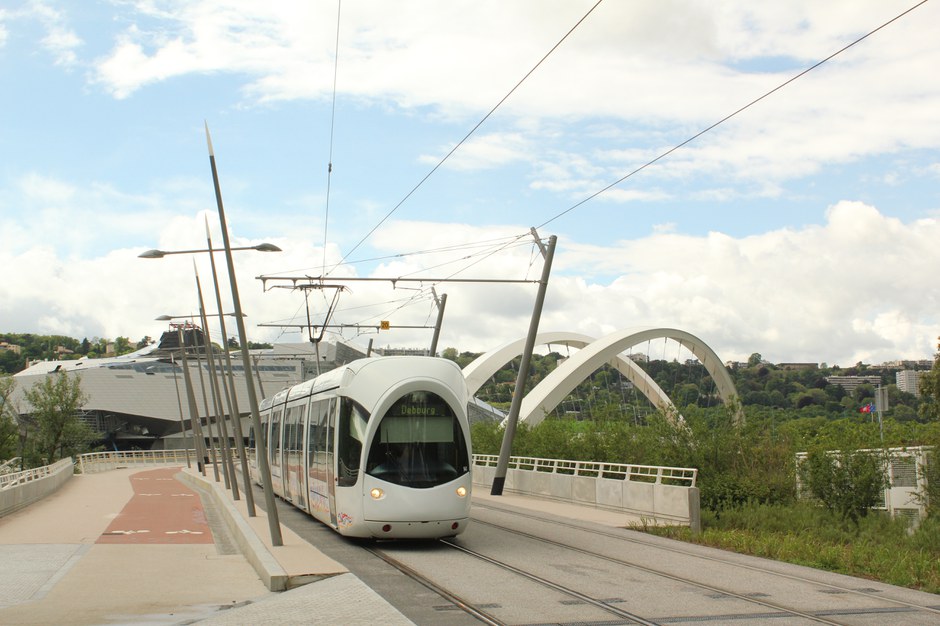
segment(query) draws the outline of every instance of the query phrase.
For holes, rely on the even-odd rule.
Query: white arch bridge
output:
[[[573,332],[549,332],[537,334],[536,345],[564,345],[579,349],[577,353],[561,364],[529,392],[522,400],[519,420],[533,426],[539,423],[579,384],[606,363],[617,369],[658,409],[662,409],[667,416],[681,417],[669,397],[633,360],[621,354],[626,350],[641,343],[660,338],[672,339],[692,353],[703,365],[715,383],[719,396],[726,405],[735,407],[735,422],[740,425],[744,418],[733,381],[715,352],[699,338],[685,331],[672,328],[648,328],[644,327],[617,331],[599,339]],[[482,355],[463,369],[471,396],[502,367],[523,352],[525,337],[508,343]]]

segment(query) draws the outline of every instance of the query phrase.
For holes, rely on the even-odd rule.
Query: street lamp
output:
[[[224,319],[226,316],[235,317],[236,313],[222,313],[221,297],[214,258],[211,253],[209,256],[211,264],[216,300],[219,313],[205,313],[205,317],[219,317],[225,363],[222,379],[225,397],[228,404],[229,414],[232,418],[235,442],[240,461],[245,488],[246,506],[249,517],[256,517],[254,497],[251,488],[251,479],[241,422],[241,412],[238,405],[234,373],[232,366]],[[230,453],[226,453],[223,466],[229,468],[229,472],[232,476],[231,486],[234,500],[239,500],[239,492]],[[281,251],[278,247],[271,244],[258,244],[260,246],[235,248],[240,250],[257,249],[264,251]],[[208,249],[188,251],[193,253],[222,251],[213,247],[209,231],[208,221],[206,221]],[[165,255],[179,253],[174,251],[151,251],[140,257],[147,258],[161,258]],[[155,319],[159,321],[167,321],[179,318],[192,318],[192,315],[162,315]],[[250,378],[246,376],[246,384],[252,385]],[[248,317],[242,311],[241,317]],[[226,385],[226,374],[228,380]],[[214,367],[209,367],[214,371]]]
[[[191,319],[195,316],[191,314],[189,315],[161,315],[154,319],[157,321],[170,321],[176,319]],[[216,317],[220,314],[206,314],[206,317]],[[224,316],[230,316],[234,317],[236,313],[225,313]],[[242,314],[243,317],[247,317],[247,315],[243,313]]]
[[[203,341],[210,373],[210,382],[217,413],[221,438],[223,462],[223,472],[227,482],[226,486],[232,489],[234,500],[239,500],[239,492],[229,445],[221,394],[212,346],[208,334],[208,321],[206,316],[202,291],[198,273],[195,273],[199,302],[199,310],[204,330]],[[232,412],[231,402],[229,402],[229,414],[234,423],[239,417]],[[224,384],[225,371],[221,373]],[[225,337],[221,340],[225,343]]]
[[[194,440],[195,450],[197,457],[197,465],[200,472],[205,475],[205,463],[207,459],[204,441],[200,423],[201,419],[198,414],[198,409],[196,404],[192,381],[190,375],[182,327],[177,325],[177,334],[182,360],[182,367],[189,411],[191,428]]]
[[[233,422],[236,447],[239,457],[245,484],[246,506],[250,518],[256,515],[254,499],[251,487],[251,480],[244,440],[244,436],[241,426],[241,414],[238,404],[234,381],[234,376],[227,337],[228,337],[222,306],[221,295],[215,261],[214,252],[207,216],[205,220],[207,243],[212,274],[221,333],[223,340],[223,351],[225,366],[230,383],[226,389],[226,393],[229,403],[230,414],[237,417]],[[258,378],[259,388],[261,388],[261,379],[259,374]]]
[[[184,250],[174,251],[167,251],[156,249],[152,249],[138,255],[139,258],[152,259],[157,259],[162,258],[168,255],[181,254],[188,254],[223,251],[220,249],[211,250],[209,249]],[[268,243],[262,243],[254,246],[236,247],[230,249],[233,251],[250,250],[254,250],[262,252],[278,252],[282,251],[278,246]]]
[[[239,500],[239,493],[228,443],[228,435],[225,423],[225,415],[222,407],[221,392],[218,385],[217,370],[214,364],[211,343],[208,337],[207,316],[215,316],[234,315],[233,313],[219,314],[205,314],[203,305],[201,288],[197,272],[196,279],[200,304],[200,314],[203,327],[203,347],[206,352],[207,363],[210,373],[210,389],[217,418],[217,427],[219,431],[219,439],[222,449],[222,465],[226,488],[232,488],[234,500]],[[233,410],[229,392],[229,388],[223,370],[222,380],[225,391],[225,397],[228,402],[229,414],[235,425],[241,417]],[[210,429],[210,438],[212,437],[210,415],[207,397],[205,391],[201,367],[199,371],[207,417],[207,424]],[[192,318],[192,315],[161,315],[155,319],[161,321],[169,321],[180,318]],[[218,468],[215,464],[215,451],[214,447],[210,449],[217,482],[218,480]],[[181,349],[186,350],[181,341]],[[232,387],[234,390],[234,379],[232,378]]]
[[[220,223],[232,297],[236,314],[236,321],[241,349],[242,360],[246,378],[252,423],[256,433],[261,434],[261,422],[258,402],[251,375],[251,366],[246,332],[244,322],[241,316],[241,306],[227,224],[225,216],[214,152],[208,127],[206,122],[206,135],[210,164]],[[283,545],[279,519],[273,493],[273,485],[266,453],[257,454],[258,468],[263,485],[267,516],[272,545],[276,547]]]

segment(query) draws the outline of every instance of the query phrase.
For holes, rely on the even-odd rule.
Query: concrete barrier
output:
[[[55,492],[73,476],[73,462],[71,458],[66,458],[48,466],[5,475],[0,483],[0,518],[21,509]]]
[[[226,526],[245,558],[249,562],[268,589],[272,591],[284,591],[290,588],[290,576],[236,508],[234,503],[227,495],[221,485],[206,479],[193,470],[182,470],[179,476],[183,482],[208,493],[219,510]]]
[[[595,475],[579,475],[581,468],[575,468],[576,462],[517,458],[510,461],[504,486],[505,492],[623,512],[654,524],[686,525],[696,532],[701,531],[700,502],[699,489],[694,486],[695,475],[675,473],[684,468],[653,468],[642,466],[642,471],[617,470],[604,463],[600,469],[592,467],[585,471]],[[487,488],[491,487],[496,470],[495,457],[474,456],[473,485]],[[687,484],[666,484],[670,480]],[[607,478],[607,474],[615,474],[618,478]],[[634,469],[641,466],[622,466]]]

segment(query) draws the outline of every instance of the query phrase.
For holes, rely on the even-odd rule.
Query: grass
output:
[[[935,517],[924,520],[917,529],[911,529],[906,520],[890,518],[887,514],[876,512],[862,518],[857,526],[820,507],[800,503],[792,505],[749,505],[719,512],[702,511],[703,532],[696,534],[684,527],[657,527],[644,525],[638,529],[657,535],[869,579],[934,593],[940,593],[940,521]]]

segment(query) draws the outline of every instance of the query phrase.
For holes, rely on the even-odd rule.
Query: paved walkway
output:
[[[407,624],[411,623],[353,575],[283,527],[284,546],[271,548],[263,512],[248,520],[242,503],[217,504],[212,494],[204,498],[188,485],[201,485],[211,492],[220,486],[180,467],[149,469],[123,469],[73,477],[56,493],[0,521],[0,625],[152,624],[282,624]],[[238,523],[260,529],[249,550],[260,554],[245,554],[234,546],[240,543],[235,530],[226,530],[226,517],[241,507]],[[258,564],[298,582],[317,581],[279,594],[268,590]],[[311,615],[314,603],[317,607],[316,619]]]

